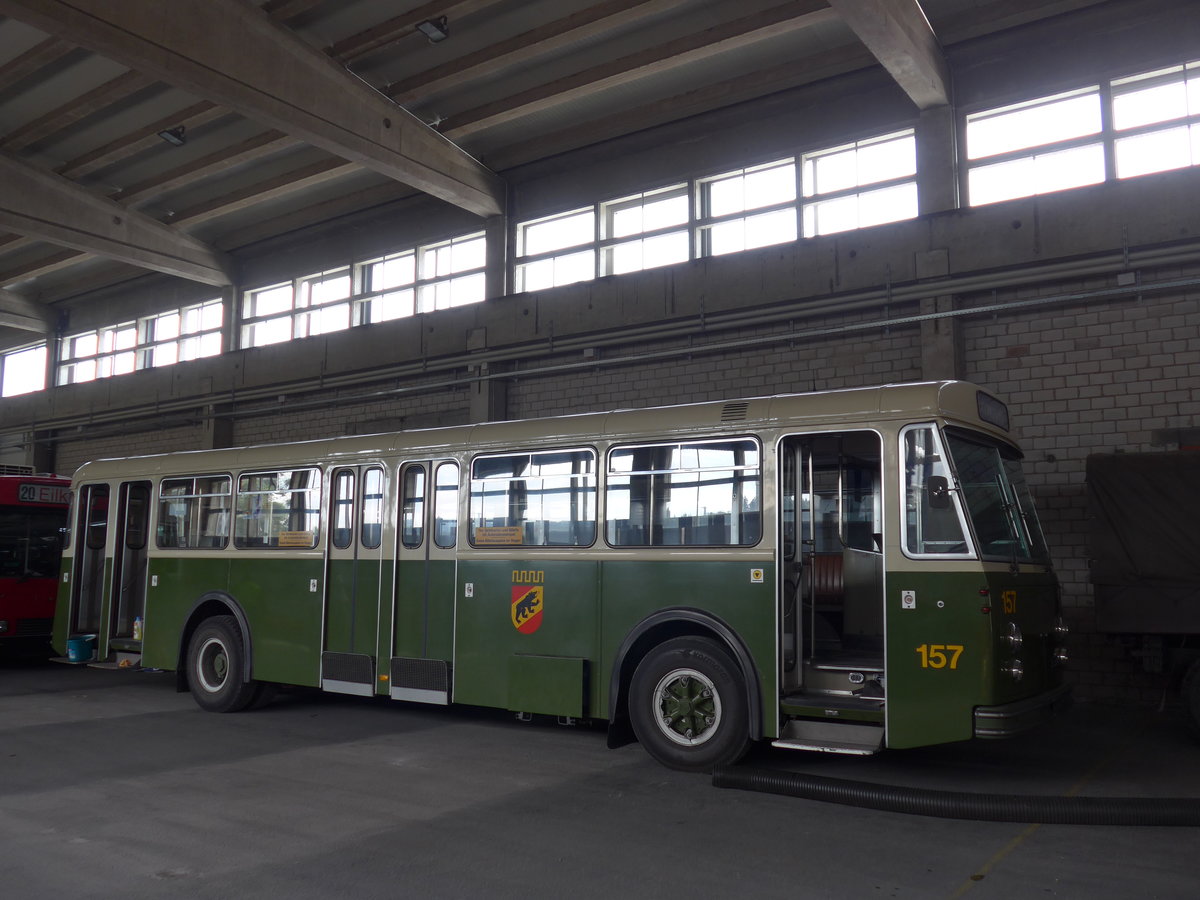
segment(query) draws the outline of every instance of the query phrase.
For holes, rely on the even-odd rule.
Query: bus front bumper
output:
[[[976,707],[974,715],[974,735],[978,738],[1002,738],[1011,737],[1043,723],[1068,708],[1071,702],[1070,687],[1065,684],[1051,690],[1026,699],[1005,705]]]

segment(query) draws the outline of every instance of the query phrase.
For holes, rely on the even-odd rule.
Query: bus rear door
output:
[[[454,612],[457,554],[459,466],[454,460],[410,462],[401,467],[397,553],[397,572],[393,612],[390,676],[390,696],[394,699],[441,704],[449,704],[454,635]]]
[[[322,689],[335,692],[371,696],[375,693],[380,602],[390,581],[390,571],[385,571],[382,532],[385,471],[381,466],[349,466],[333,470],[331,482],[327,571],[322,662]]]

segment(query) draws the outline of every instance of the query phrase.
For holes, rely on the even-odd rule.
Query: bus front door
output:
[[[383,523],[385,471],[381,466],[352,466],[334,469],[331,478],[328,549],[321,686],[326,691],[367,696],[375,694],[380,598],[386,596],[390,576],[383,559]]]
[[[391,642],[390,695],[393,699],[439,704],[449,704],[454,635],[454,609],[458,522],[459,465],[453,460],[409,462],[401,467],[397,548],[397,565]]]
[[[102,609],[105,601],[106,569],[106,551],[108,535],[109,484],[88,484],[81,488],[75,529],[76,545],[72,578],[70,636],[90,635],[98,637],[102,620]]]
[[[144,622],[135,629],[135,623],[144,619],[147,584],[147,544],[149,521],[151,488],[150,481],[124,483],[120,485],[113,574],[114,598],[108,621],[108,646],[118,651],[140,652]]]

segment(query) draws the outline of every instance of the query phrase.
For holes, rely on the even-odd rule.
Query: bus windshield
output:
[[[60,527],[63,521],[63,514],[61,510],[0,507],[0,578],[44,578],[57,576],[60,556]]]
[[[1044,562],[1048,560],[1048,552],[1034,508],[1033,501],[1022,471],[1020,454],[1015,448],[972,432],[948,428],[945,435],[982,559]]]

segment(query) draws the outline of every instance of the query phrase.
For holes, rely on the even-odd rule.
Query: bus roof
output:
[[[397,456],[412,458],[438,455],[446,450],[501,451],[516,447],[565,446],[599,440],[674,438],[690,434],[737,433],[760,428],[815,428],[904,420],[918,421],[941,417],[978,428],[1008,442],[1007,429],[980,419],[981,396],[1003,408],[1000,402],[975,385],[960,381],[936,381],[704,402],[672,406],[584,413],[553,417],[432,428],[358,436],[345,436],[298,442],[105,459],[85,463],[75,474],[75,480],[105,478],[111,473],[124,475],[132,471],[147,476],[300,464],[319,461],[337,463]]]

